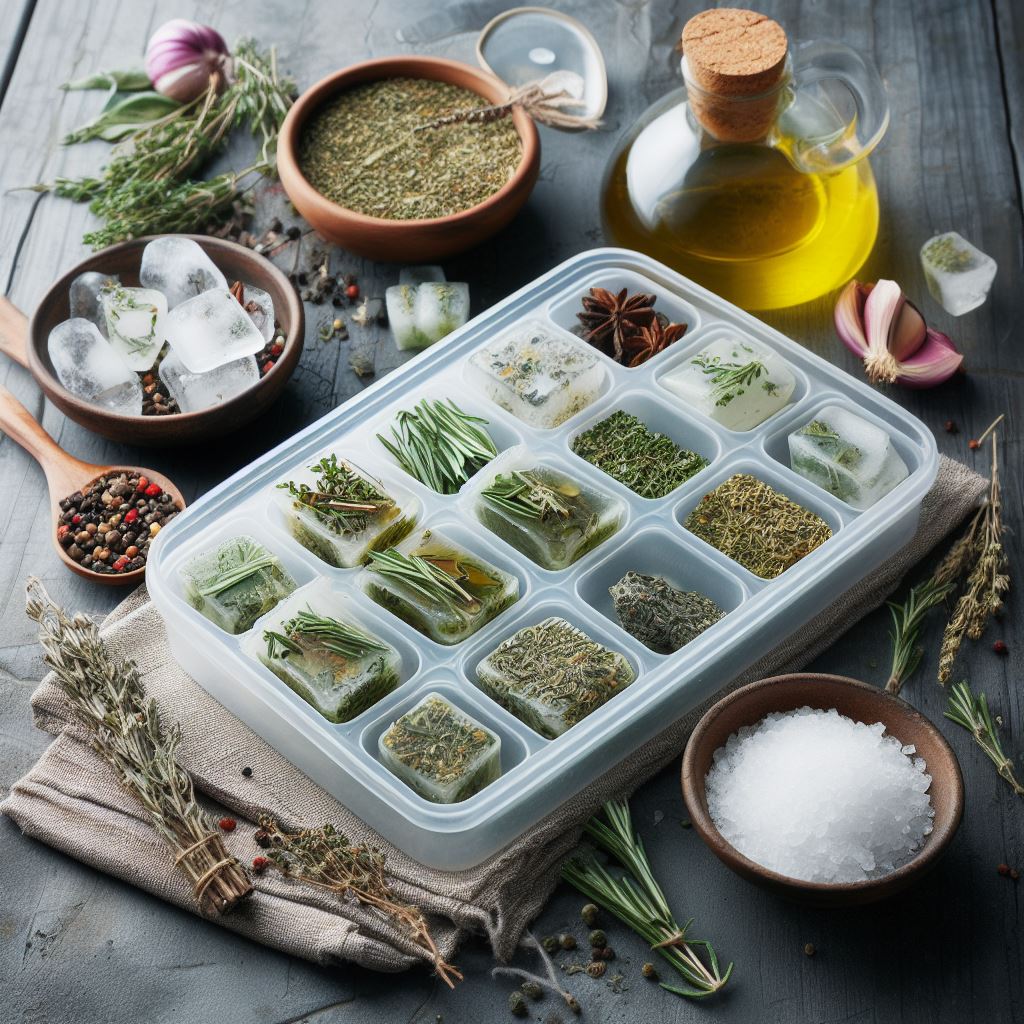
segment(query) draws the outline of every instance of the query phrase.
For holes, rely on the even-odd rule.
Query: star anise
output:
[[[688,328],[688,324],[664,322],[659,314],[648,326],[642,328],[627,341],[623,362],[631,368],[635,368],[659,353],[684,336]]]
[[[585,339],[618,361],[622,361],[627,341],[641,329],[651,324],[655,317],[654,304],[656,300],[654,295],[643,293],[628,295],[626,288],[616,294],[604,288],[594,287],[582,299],[584,310],[576,315],[585,329]]]

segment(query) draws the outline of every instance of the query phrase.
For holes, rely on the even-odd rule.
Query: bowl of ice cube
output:
[[[956,834],[963,812],[963,782],[956,756],[938,728],[907,702],[874,686],[841,676],[801,673],[760,680],[730,693],[708,709],[692,733],[683,756],[681,788],[694,828],[720,860],[739,875],[790,900],[818,907],[854,906],[876,902],[908,888],[933,868]]]
[[[304,307],[286,276],[264,257],[233,242],[205,236],[170,235],[122,242],[92,255],[56,280],[27,324],[8,303],[0,316],[1,350],[30,369],[49,399],[71,419],[108,439],[148,446],[175,446],[229,433],[260,414],[273,402],[293,372],[303,347]]]

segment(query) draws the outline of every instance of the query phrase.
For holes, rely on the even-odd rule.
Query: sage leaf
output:
[[[145,125],[152,124],[178,109],[180,105],[176,101],[152,91],[130,94],[108,106],[94,119],[66,136],[63,141],[63,145],[70,145],[97,138],[115,141]]]
[[[141,69],[130,69],[128,70],[115,70],[98,72],[80,79],[64,83],[59,88],[65,91],[78,91],[102,89],[110,89],[125,92],[133,92],[151,89],[151,82],[145,71]]]

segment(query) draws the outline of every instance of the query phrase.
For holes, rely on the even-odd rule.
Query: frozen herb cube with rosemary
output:
[[[381,760],[389,770],[427,800],[444,804],[458,803],[480,791],[500,776],[500,738],[439,694],[430,692],[414,707],[395,722],[380,738],[378,746]]]
[[[750,339],[731,336],[718,338],[661,378],[662,385],[685,401],[686,405],[710,417],[728,429],[738,431],[750,430],[786,406],[795,390],[796,380],[786,362],[771,349]]]
[[[788,438],[791,466],[799,474],[859,510],[868,509],[908,476],[908,468],[893,446],[889,434],[883,429],[839,406],[827,406]]]
[[[609,589],[616,614],[623,628],[650,649],[660,654],[670,654],[682,648],[723,617],[726,613],[714,601],[700,593],[680,590],[674,587],[663,577],[644,574],[631,570]]]
[[[761,480],[749,474],[735,474],[703,496],[685,521],[684,527],[762,579],[774,579],[832,537],[831,528],[821,517],[793,501]]]
[[[678,445],[666,435],[653,431],[636,416],[623,410],[618,410],[578,436],[572,442],[572,451],[644,498],[662,498],[707,466],[708,462],[702,455]]]
[[[166,297],[158,290],[127,287],[116,284],[101,291],[100,300],[106,324],[106,333],[111,345],[121,354],[130,368],[137,371],[148,371],[153,365],[164,343],[168,309]]]
[[[411,532],[416,523],[418,502],[407,491],[393,497],[382,483],[331,452],[308,469],[277,485],[277,498],[284,511],[290,531],[297,541],[323,561],[335,567],[348,568],[364,563],[370,550],[385,549],[397,543]]]
[[[371,551],[364,581],[365,590],[373,600],[422,633],[440,644],[451,645],[466,639],[519,598],[519,584],[517,578],[462,548],[435,530],[426,530],[385,551]]]
[[[534,625],[523,628],[504,641],[477,666],[477,679],[484,692],[539,734],[551,739],[558,737],[596,710],[634,681],[635,675],[631,665],[622,654],[595,641],[582,630],[560,617],[550,617]]]
[[[204,616],[229,633],[238,634],[247,631],[260,616],[269,611],[296,589],[297,584],[276,556],[250,535],[242,535],[223,542],[213,549],[202,552],[187,563],[181,572],[185,588],[186,599]]]
[[[400,680],[401,657],[395,648],[358,623],[348,601],[333,592],[325,581],[318,582],[294,594],[275,609],[272,617],[248,641],[247,648],[287,685],[328,720],[337,723],[350,721],[396,688]]]
[[[556,427],[593,402],[599,396],[604,380],[604,374],[596,354],[573,340],[556,335],[540,321],[529,321],[515,327],[471,356],[468,365],[469,377],[491,400],[529,425],[542,428]]]
[[[476,515],[485,526],[542,567],[551,570],[565,569],[614,533],[621,523],[623,507],[620,502],[552,467],[539,463],[519,460],[520,469],[508,464],[504,471],[495,474],[476,496]]]

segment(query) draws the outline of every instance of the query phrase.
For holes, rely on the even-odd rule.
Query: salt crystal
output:
[[[908,756],[913,750],[886,733],[882,723],[867,725],[830,711],[804,707],[793,711],[770,714],[755,725],[741,728],[716,751],[706,781],[709,814],[725,839],[743,855],[771,870],[798,880],[826,883],[857,882],[885,876],[910,860],[932,830],[934,813],[928,792],[931,781],[923,759]]]

